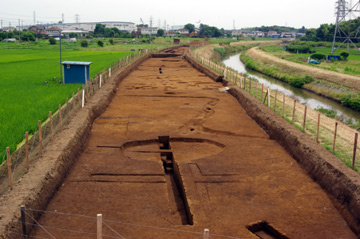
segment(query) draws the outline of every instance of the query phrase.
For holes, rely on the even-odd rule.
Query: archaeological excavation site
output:
[[[152,53],[148,53],[112,74],[111,78],[88,100],[84,108],[73,115],[69,122],[44,149],[44,155],[31,165],[31,170],[14,183],[13,189],[2,196],[0,208],[1,238],[32,238],[83,239],[92,238],[161,239],[231,238],[252,239],[351,239],[360,238],[360,175],[340,161],[332,154],[246,92],[191,57],[190,46],[179,46]]]

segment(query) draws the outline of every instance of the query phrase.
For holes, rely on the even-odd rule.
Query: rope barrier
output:
[[[115,221],[116,220],[103,219],[103,223],[107,226],[109,225],[104,222],[118,224],[136,227],[148,228],[151,229],[167,231],[178,232],[193,234],[199,235],[203,235],[203,232],[197,232],[185,230],[169,228],[159,227],[147,225],[136,224],[127,222]],[[78,217],[96,220],[96,217],[87,216],[76,214],[66,213],[60,212],[48,211],[33,209],[27,209],[25,210],[36,212],[49,213],[62,215]],[[219,237],[233,239],[242,239],[238,237],[237,237],[222,235],[215,234],[211,234],[212,237]],[[123,236],[119,235],[117,235],[121,237]],[[114,237],[117,238],[119,237]]]

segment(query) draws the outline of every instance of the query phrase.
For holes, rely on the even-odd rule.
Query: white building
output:
[[[96,24],[100,24],[105,25],[106,28],[117,28],[121,31],[134,32],[136,29],[135,23],[130,22],[110,21],[105,21],[103,22],[90,22],[74,23],[54,24],[57,27],[63,30],[80,30],[89,31],[93,32],[96,26]]]
[[[153,35],[156,35],[159,28],[155,27],[151,28],[142,28],[141,30],[141,34],[144,35],[151,35],[149,34]]]
[[[104,21],[102,22],[89,22],[71,23],[67,23],[47,24],[37,25],[35,26],[40,27],[47,28],[56,27],[62,30],[80,30],[88,32],[93,32],[96,26],[96,24],[100,24],[105,25],[106,28],[112,28],[116,27],[117,28],[121,31],[126,31],[132,33],[130,32],[136,31],[136,27],[135,23],[130,22],[110,21]],[[33,26],[24,26],[20,29],[28,29]]]
[[[171,25],[171,30],[172,30],[174,31],[179,30],[184,28],[184,25],[173,25],[172,27]]]
[[[180,29],[176,31],[178,33],[184,35],[189,34],[189,30],[185,29]]]

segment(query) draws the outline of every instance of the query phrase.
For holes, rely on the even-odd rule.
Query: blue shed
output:
[[[90,80],[90,64],[92,64],[92,62],[88,62],[68,61],[64,61],[62,62],[63,68],[63,80],[64,84],[78,83],[82,84],[86,84],[86,82]]]

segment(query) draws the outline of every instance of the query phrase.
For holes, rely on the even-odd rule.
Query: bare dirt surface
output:
[[[272,140],[246,113],[232,96],[219,90],[223,86],[191,67],[189,63],[180,57],[166,58],[152,58],[144,62],[122,82],[110,105],[102,115],[95,120],[85,150],[78,159],[39,221],[46,231],[37,226],[32,236],[38,238],[67,238],[96,238],[96,214],[102,213],[106,223],[103,227],[104,238],[199,238],[204,228],[210,228],[210,236],[215,234],[241,238],[356,238],[321,187],[311,179],[297,163],[276,141]],[[181,47],[178,52],[185,51]],[[76,214],[90,217],[80,217]]]
[[[249,49],[246,54],[255,60],[263,63],[277,66],[281,66],[284,70],[292,71],[293,73],[302,75],[309,74],[317,80],[321,80],[341,85],[350,89],[360,90],[360,77],[353,76],[339,73],[327,70],[309,66],[289,61],[284,60],[272,55],[260,50],[258,47]]]

